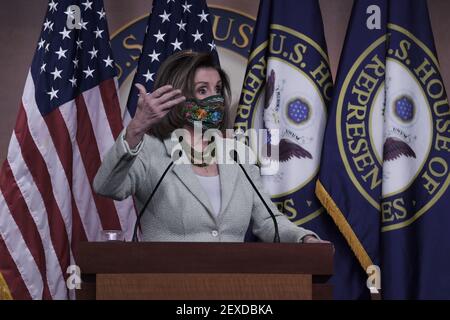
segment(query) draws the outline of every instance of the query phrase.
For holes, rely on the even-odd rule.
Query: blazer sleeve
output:
[[[260,175],[259,168],[255,165],[249,165],[248,168],[249,174],[256,187],[274,214],[278,225],[280,240],[280,242],[302,242],[302,238],[308,235],[316,236],[319,239],[318,235],[314,232],[296,225],[292,222],[282,213],[278,209],[264,190]],[[260,239],[265,242],[273,242],[275,229],[273,221],[264,205],[256,193],[254,191],[252,212],[253,228],[253,233]]]
[[[151,190],[150,179],[147,179],[147,165],[148,161],[144,161],[144,155],[141,150],[146,141],[145,136],[138,150],[130,150],[124,138],[125,132],[125,128],[119,136],[104,158],[100,167],[95,177],[93,185],[94,191],[99,194],[105,196],[118,200],[122,200],[142,189],[147,190]]]

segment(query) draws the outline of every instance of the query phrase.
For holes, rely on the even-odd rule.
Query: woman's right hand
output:
[[[183,102],[186,98],[181,95],[181,90],[175,89],[170,85],[166,85],[157,89],[150,94],[147,94],[145,87],[140,84],[135,84],[139,91],[139,97],[135,115],[128,125],[125,138],[131,149],[132,149],[142,140],[144,135],[149,129],[169,112],[171,108],[178,104]]]

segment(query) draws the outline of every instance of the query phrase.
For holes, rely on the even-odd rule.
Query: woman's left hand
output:
[[[330,244],[332,242],[328,241],[319,239],[311,235],[306,235],[308,236],[303,237],[303,243],[326,243]]]

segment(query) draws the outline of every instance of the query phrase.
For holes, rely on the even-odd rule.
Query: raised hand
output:
[[[181,90],[175,89],[170,85],[166,85],[159,88],[151,93],[147,93],[145,87],[140,84],[135,84],[139,91],[139,96],[138,103],[135,115],[128,125],[125,138],[131,148],[134,148],[142,139],[145,134],[153,125],[157,123],[176,105],[183,102],[186,98],[181,95]]]

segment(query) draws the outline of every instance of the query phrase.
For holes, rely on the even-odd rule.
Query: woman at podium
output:
[[[143,241],[230,242],[242,242],[252,219],[252,233],[265,242],[323,242],[314,232],[297,226],[279,211],[263,190],[258,166],[246,163],[241,167],[234,161],[222,163],[218,160],[221,147],[211,148],[211,142],[222,146],[228,139],[213,138],[209,140],[195,134],[196,128],[202,133],[209,129],[225,132],[231,93],[228,77],[209,54],[181,51],[166,59],[159,69],[153,93],[147,93],[143,85],[137,84],[140,94],[135,116],[123,131],[105,157],[94,181],[94,188],[97,193],[120,201],[133,194],[137,209],[143,213],[140,217],[141,237]],[[173,133],[181,130],[185,133],[182,138],[174,139]],[[204,158],[206,151],[212,161],[191,161]],[[180,154],[175,160],[174,155]]]

